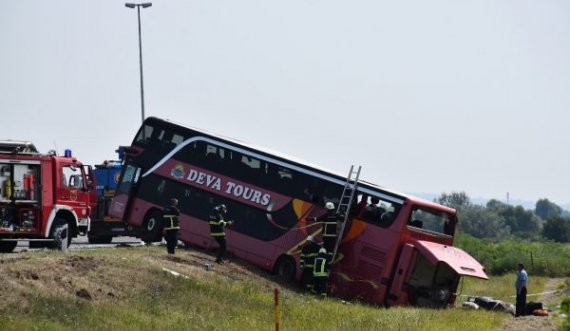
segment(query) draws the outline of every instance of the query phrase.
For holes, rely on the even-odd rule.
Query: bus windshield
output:
[[[453,220],[448,213],[424,207],[415,206],[412,210],[408,224],[410,227],[440,234],[451,235],[453,234]]]

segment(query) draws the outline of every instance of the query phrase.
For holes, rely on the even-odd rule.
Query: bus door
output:
[[[116,190],[115,195],[112,200],[110,208],[110,215],[117,218],[122,219],[126,219],[127,213],[129,209],[130,202],[140,175],[141,169],[133,165],[125,165],[118,185]]]
[[[409,279],[414,267],[414,263],[417,253],[413,245],[409,244],[405,244],[402,249],[400,255],[398,262],[397,267],[394,271],[388,295],[387,301],[388,305],[395,305],[408,303],[410,299],[408,293],[405,289],[405,282]]]

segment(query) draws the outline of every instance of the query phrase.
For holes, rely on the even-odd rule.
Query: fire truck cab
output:
[[[71,238],[87,232],[90,224],[90,207],[89,202],[92,183],[91,178],[91,168],[86,166],[72,156],[70,150],[66,150],[64,156],[57,156],[55,152],[44,154],[39,153],[35,146],[29,142],[15,141],[0,141],[0,252],[10,252],[14,250],[19,240],[30,241],[30,247],[38,247],[47,246],[55,248],[65,248],[71,243]]]

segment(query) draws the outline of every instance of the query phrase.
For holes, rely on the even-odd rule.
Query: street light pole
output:
[[[145,8],[152,6],[152,3],[145,3],[139,4],[129,3],[125,3],[125,6],[129,8],[137,8],[138,24],[139,48],[139,52],[140,74],[140,78],[141,100],[141,111],[142,121],[144,122],[145,117],[144,96],[143,73],[142,47],[142,40],[140,12],[140,7]]]

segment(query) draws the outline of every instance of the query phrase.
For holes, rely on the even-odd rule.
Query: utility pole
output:
[[[152,3],[145,3],[139,4],[129,3],[125,3],[125,6],[132,9],[137,8],[138,22],[138,26],[139,48],[139,52],[140,74],[140,79],[141,101],[141,111],[142,121],[144,122],[145,117],[144,96],[143,73],[142,47],[141,25],[140,12],[140,8],[146,8],[152,6]]]

